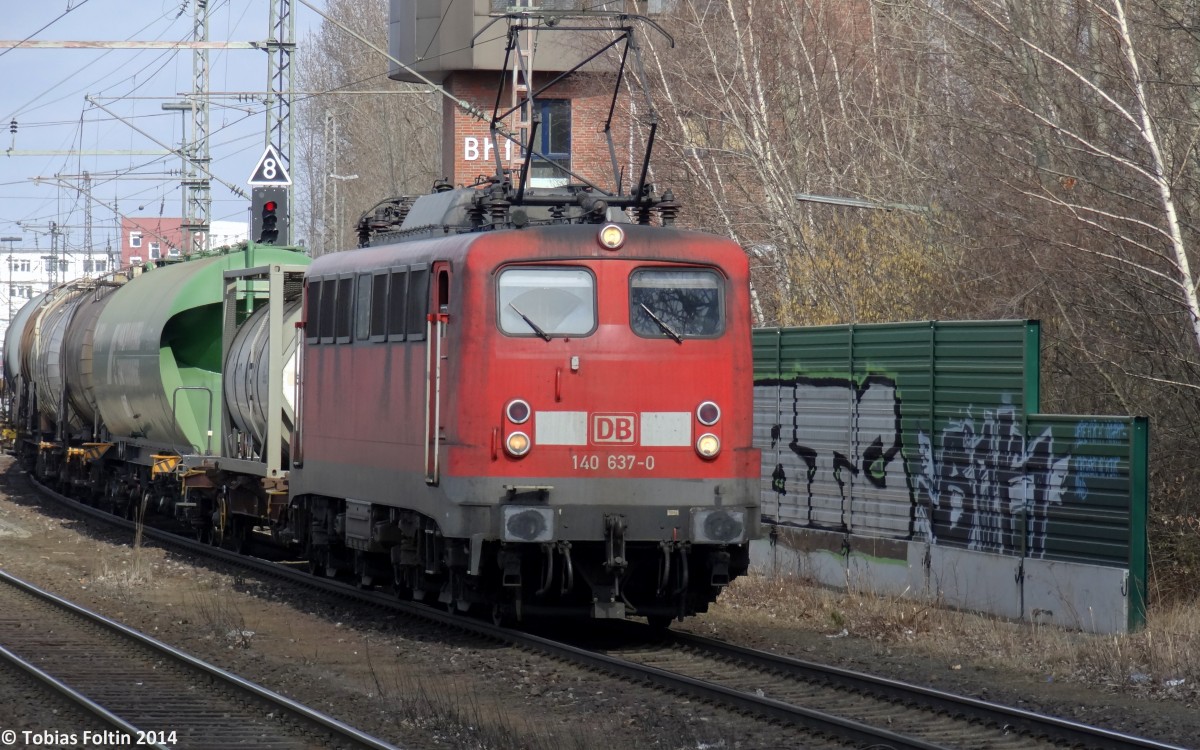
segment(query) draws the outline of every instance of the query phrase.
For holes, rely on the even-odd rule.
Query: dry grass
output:
[[[935,603],[901,597],[879,596],[864,590],[834,591],[796,578],[753,575],[736,580],[714,605],[708,617],[725,626],[735,621],[781,636],[787,628],[834,637],[844,634],[893,646],[908,646],[918,654],[1012,669],[1027,669],[1031,675],[1050,676],[1117,688],[1145,689],[1172,696],[1193,695],[1200,685],[1200,603],[1166,606],[1150,611],[1145,628],[1133,634],[1099,635],[1064,630],[1053,626],[1010,621],[938,607]]]
[[[135,528],[135,535],[131,548],[118,547],[110,554],[106,552],[100,554],[95,563],[92,578],[96,585],[110,590],[119,597],[130,597],[134,590],[152,584],[154,575],[154,565],[159,553],[149,553],[143,546],[143,521],[139,518]]]
[[[192,610],[196,612],[200,621],[213,637],[228,643],[228,648],[248,649],[255,633],[247,628],[246,620],[235,599],[229,592],[200,587],[192,596]]]

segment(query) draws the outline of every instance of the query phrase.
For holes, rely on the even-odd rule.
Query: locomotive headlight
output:
[[[618,250],[623,244],[625,239],[625,235],[622,228],[614,224],[609,224],[600,229],[598,236],[598,240],[602,247],[611,250]]]
[[[745,514],[743,510],[717,509],[701,509],[697,508],[692,510],[692,533],[693,541],[712,543],[739,543],[743,540],[745,533]]]
[[[505,506],[502,513],[503,529],[503,541],[522,542],[548,542],[554,540],[554,522],[552,509],[543,507],[511,506]]]
[[[704,426],[712,426],[720,419],[721,413],[719,406],[715,402],[709,401],[705,401],[699,405],[696,411],[697,418]]]
[[[511,455],[515,457],[520,457],[525,455],[530,450],[531,442],[528,436],[525,433],[517,431],[509,434],[505,442],[506,451]]]
[[[718,437],[711,433],[705,433],[697,439],[695,447],[697,452],[702,458],[709,459],[713,458],[720,452],[720,441]]]
[[[521,399],[514,399],[507,404],[505,411],[507,418],[515,424],[521,424],[528,420],[531,413],[531,409],[528,403]]]

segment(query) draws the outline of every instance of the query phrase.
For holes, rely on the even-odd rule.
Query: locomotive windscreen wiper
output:
[[[510,302],[510,306],[535,333],[548,342],[552,340],[551,334],[549,334],[539,326],[528,316]]]
[[[641,307],[653,321],[657,324],[660,329],[678,343],[682,343],[683,337],[673,329],[655,313],[642,302]]]

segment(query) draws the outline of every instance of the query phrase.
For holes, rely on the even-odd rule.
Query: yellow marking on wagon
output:
[[[154,463],[151,468],[151,476],[156,477],[161,475],[173,473],[180,460],[179,455],[167,454],[153,454],[151,457]]]

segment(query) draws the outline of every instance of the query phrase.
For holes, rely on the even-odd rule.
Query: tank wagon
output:
[[[301,276],[309,258],[288,248],[260,247],[68,282],[28,302],[15,317],[4,344],[5,378],[13,387],[9,418],[18,433],[15,449],[23,464],[48,483],[126,516],[152,509],[177,519],[200,536],[246,540],[255,519],[269,518],[271,499],[281,497],[279,486],[286,464],[286,453],[278,449],[273,462],[264,459],[265,436],[251,430],[260,424],[244,417],[270,407],[246,401],[258,397],[262,390],[237,389],[236,382],[258,366],[265,373],[274,364],[276,425],[290,425],[290,411],[282,394],[294,392],[281,352],[287,336],[280,332],[280,361],[268,363],[263,348],[242,343],[246,337],[262,337],[268,309],[270,276],[290,272],[293,300],[278,299],[277,329],[282,330],[289,303],[298,318]],[[235,463],[253,453],[257,460],[241,465]],[[265,264],[246,272],[248,263]],[[276,283],[281,296],[287,284]],[[225,385],[234,391],[225,399]],[[234,463],[222,469],[221,459]]]

